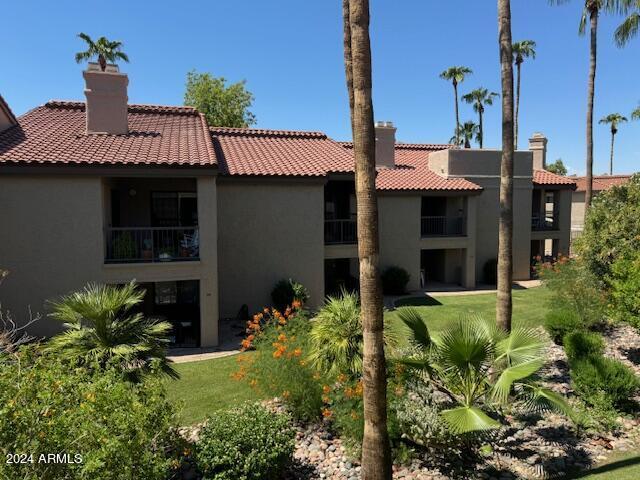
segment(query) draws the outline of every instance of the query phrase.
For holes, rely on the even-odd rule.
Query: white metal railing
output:
[[[352,244],[357,242],[357,229],[355,220],[345,219],[339,219],[337,220],[325,220],[325,227],[324,232],[325,240],[325,244]]]
[[[423,237],[436,236],[465,236],[464,216],[421,216],[421,234]]]
[[[190,261],[199,259],[199,233],[197,227],[114,227],[106,229],[106,242],[105,263],[165,262],[176,261]]]

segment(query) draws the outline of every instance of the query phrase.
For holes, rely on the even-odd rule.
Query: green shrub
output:
[[[640,250],[640,174],[636,174],[626,184],[614,187],[597,195],[592,204],[585,219],[584,231],[576,242],[576,249],[578,254],[584,261],[588,269],[598,278],[606,283],[611,273],[612,264],[620,258],[629,257]]]
[[[579,316],[574,310],[564,309],[556,309],[548,312],[545,318],[544,326],[547,331],[554,342],[559,345],[562,345],[564,337],[568,334],[582,329],[586,326]]]
[[[291,418],[284,414],[274,414],[258,404],[247,404],[238,408],[223,412],[210,419],[200,433],[200,437],[195,447],[195,458],[198,467],[208,480],[255,480],[280,478],[294,451],[295,431],[289,426]]]
[[[235,378],[247,380],[250,385],[269,397],[280,397],[287,405],[292,414],[299,420],[313,420],[320,416],[322,408],[322,391],[319,376],[305,357],[309,351],[308,336],[310,325],[306,312],[296,311],[287,317],[281,316],[279,320],[266,322],[263,329],[256,337],[254,341],[256,352],[238,371]]]
[[[602,289],[602,284],[586,267],[580,259],[571,259],[562,256],[555,264],[548,263],[537,266],[539,277],[551,293],[550,298],[551,309],[570,310],[575,311],[583,322],[584,328],[591,329],[602,323],[605,316],[606,296]]]
[[[599,356],[603,354],[605,345],[602,336],[598,333],[582,331],[573,331],[573,332],[566,334],[563,340],[563,345],[566,353],[569,359],[580,359],[591,356]]]
[[[130,478],[167,480],[171,473],[172,458],[167,452],[176,451],[180,441],[175,434],[175,408],[166,400],[162,382],[151,376],[141,383],[133,384],[123,379],[121,372],[115,369],[99,369],[74,368],[49,355],[42,356],[32,347],[22,347],[15,362],[0,364],[0,453],[3,459],[0,463],[0,478],[9,480],[28,479],[51,480],[63,479],[74,480],[104,480]],[[81,463],[39,463],[40,454],[67,453],[73,462],[81,459]],[[33,453],[33,463],[6,464],[7,453]]]
[[[624,409],[640,387],[640,381],[631,370],[619,361],[599,356],[593,355],[588,357],[571,360],[570,364],[571,370],[571,378],[575,389],[585,402],[591,405],[601,405],[605,402],[618,409]]]
[[[497,259],[491,259],[486,261],[483,267],[483,274],[484,282],[489,285],[497,285]]]
[[[609,279],[611,299],[616,317],[621,320],[625,321],[640,329],[640,252],[636,252],[633,256],[619,258],[612,264],[611,271],[611,275]]]
[[[271,293],[271,297],[273,302],[274,307],[281,311],[292,304],[294,300],[297,300],[304,304],[308,301],[309,297],[308,290],[302,284],[291,279],[282,279],[276,283]]]
[[[386,295],[401,295],[406,293],[406,288],[410,278],[409,273],[404,269],[397,266],[390,266],[383,271],[381,277],[383,292]]]

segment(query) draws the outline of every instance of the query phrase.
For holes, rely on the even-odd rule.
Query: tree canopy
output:
[[[82,39],[87,45],[87,50],[76,53],[75,58],[76,62],[89,61],[96,56],[102,71],[105,71],[108,62],[114,63],[119,59],[129,63],[129,57],[122,51],[123,44],[119,41],[111,41],[103,36],[94,41],[90,36],[84,33],[79,33],[78,37]]]
[[[242,81],[228,85],[225,77],[215,77],[209,73],[199,73],[194,70],[187,73],[186,89],[184,97],[184,104],[196,108],[203,113],[211,126],[246,128],[256,123],[256,117],[249,109],[252,105],[254,97],[246,88],[245,81]]]
[[[562,160],[562,159],[559,158],[554,162],[546,166],[546,170],[550,172],[555,174],[564,176],[567,175],[568,171]]]

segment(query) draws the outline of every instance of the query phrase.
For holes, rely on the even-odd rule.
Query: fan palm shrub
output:
[[[325,303],[313,319],[309,337],[311,349],[308,358],[314,367],[319,371],[328,376],[333,376],[344,374],[354,379],[362,376],[363,358],[363,334],[359,298],[357,293],[349,291],[343,289],[339,296],[328,296]],[[396,336],[389,324],[385,324],[384,336],[386,347],[393,347],[396,343]]]
[[[402,308],[398,316],[404,327],[405,339],[415,348],[415,353],[400,359],[400,363],[424,373],[433,387],[448,397],[451,406],[441,411],[441,416],[454,434],[463,434],[499,428],[502,409],[517,399],[521,400],[525,408],[536,411],[555,410],[572,416],[572,411],[562,396],[535,383],[535,375],[544,365],[544,346],[536,329],[515,328],[509,334],[492,322],[487,322],[478,317],[462,320],[436,336],[431,337],[425,320],[417,310],[410,308]]]
[[[72,293],[53,303],[52,317],[64,323],[65,331],[53,337],[46,348],[65,358],[85,364],[97,364],[103,367],[108,365],[119,367],[131,380],[137,380],[143,375],[152,371],[159,371],[174,378],[179,377],[166,356],[166,348],[169,342],[169,334],[172,328],[170,323],[145,317],[142,313],[136,312],[135,308],[142,303],[145,292],[133,282],[121,286],[96,284],[89,284],[82,290]]]

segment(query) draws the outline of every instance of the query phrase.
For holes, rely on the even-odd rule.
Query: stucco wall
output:
[[[306,286],[311,293],[310,306],[314,307],[322,304],[324,293],[324,187],[321,182],[278,182],[272,181],[250,182],[228,180],[218,184],[218,248],[220,317],[235,317],[243,304],[247,304],[251,313],[271,304],[270,293],[276,282],[283,278],[293,278]]]
[[[34,335],[49,336],[60,330],[59,322],[46,317],[49,312],[47,301],[83,287],[88,282],[123,283],[136,279],[139,283],[176,280],[200,280],[201,326],[201,342],[204,347],[217,344],[218,314],[217,310],[216,181],[214,176],[200,177],[197,182],[200,238],[200,261],[179,263],[133,264],[104,265],[104,223],[108,221],[109,181],[97,176],[71,176],[1,175],[0,183],[0,268],[10,270],[10,275],[0,287],[0,300],[4,309],[10,309],[17,320],[26,321],[28,307],[45,316],[30,329]]]
[[[407,286],[408,290],[416,290],[420,288],[420,232],[421,196],[411,196],[382,194],[379,198],[380,267],[381,271],[390,266],[398,266],[404,268],[410,275],[410,280]]]
[[[584,225],[585,201],[585,191],[576,192],[575,190],[572,194],[571,203],[572,201],[571,212],[571,225],[572,229],[577,230],[582,230]]]
[[[46,177],[9,175],[0,177],[0,268],[9,269],[10,275],[0,287],[0,297],[3,309],[10,309],[14,317],[23,322],[27,316],[27,307],[46,316],[49,311],[46,301],[80,287],[89,281],[99,280],[102,272],[103,254],[103,234],[102,185],[99,177]],[[45,316],[30,329],[34,335],[50,335],[60,330],[58,322]]]
[[[488,261],[497,258],[498,246],[499,197],[501,151],[496,150],[479,150],[461,149],[459,150],[448,150],[431,153],[429,159],[431,168],[443,175],[453,178],[463,177],[479,185],[484,189],[477,199],[478,219],[476,229],[476,268],[478,280],[482,281],[484,265]],[[514,264],[514,279],[528,279],[530,275],[531,206],[532,200],[532,152],[520,151],[515,153],[514,164],[514,194],[513,203],[514,221],[513,256]]]

